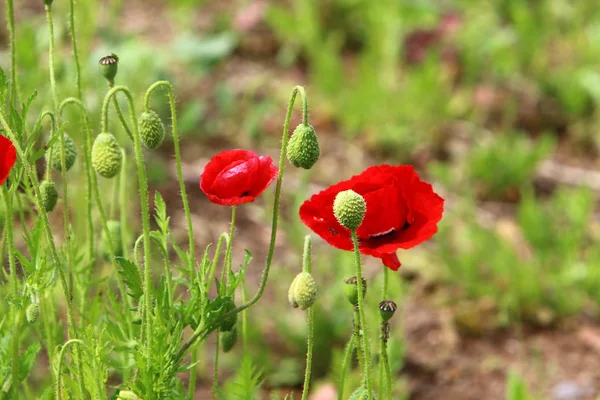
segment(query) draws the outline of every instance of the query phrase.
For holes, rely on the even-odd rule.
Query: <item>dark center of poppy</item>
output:
[[[247,191],[243,192],[240,196],[240,197],[244,197],[249,195],[249,191]]]

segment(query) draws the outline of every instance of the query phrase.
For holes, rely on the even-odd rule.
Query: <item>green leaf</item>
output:
[[[33,366],[36,357],[41,348],[40,342],[33,342],[21,356],[19,359],[19,375],[20,381],[25,380],[29,374]]]
[[[123,276],[124,280],[130,291],[128,294],[133,297],[137,301],[143,295],[142,278],[139,270],[136,264],[122,257],[115,257],[121,268],[118,272]]]

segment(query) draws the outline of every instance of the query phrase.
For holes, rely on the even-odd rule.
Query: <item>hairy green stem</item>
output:
[[[387,354],[387,347],[386,340],[382,334],[380,338],[380,351],[379,374],[379,390],[382,398],[384,391],[384,375],[386,379],[386,385],[389,380],[391,383],[391,378],[389,375],[389,366]],[[382,298],[382,300],[387,300],[388,292],[388,283],[389,277],[388,268],[384,266],[383,271]],[[387,390],[390,397],[391,395],[391,386],[387,385]]]
[[[54,31],[52,13],[51,9],[51,5],[45,5],[45,10],[48,28],[49,40],[49,73],[51,92],[54,108],[55,110],[58,106],[58,100],[56,88],[56,84],[54,68],[54,57],[55,53],[54,44]]]
[[[83,345],[86,346],[84,342],[78,339],[71,339],[66,342],[62,347],[59,354],[58,366],[57,367],[56,394],[57,400],[62,400],[63,396],[62,395],[62,366],[64,358],[64,354],[66,350],[70,345],[75,344]]]
[[[133,135],[127,123],[123,114],[120,106],[116,97],[116,95],[113,99],[113,103],[118,117],[121,124],[125,130],[129,138],[134,141]],[[102,132],[108,132],[108,128],[107,121],[102,120]],[[114,88],[114,81],[108,81],[109,90],[110,89]]]
[[[371,382],[371,364],[368,331],[366,324],[364,299],[363,297],[364,293],[362,282],[362,270],[356,230],[351,231],[354,249],[356,273],[358,293],[358,306],[359,322],[362,332],[362,340],[363,350],[362,348],[364,363],[364,371],[363,369],[365,385],[367,392],[367,400],[372,399]]]
[[[343,400],[344,388],[346,376],[349,364],[351,360],[352,354],[354,350],[355,344],[354,345],[355,336],[353,332],[346,346],[344,356],[342,363],[340,379],[338,389],[338,400]]]
[[[9,34],[10,49],[11,65],[11,83],[10,100],[9,104],[15,105],[19,104],[17,84],[16,57],[16,37],[15,32],[14,9],[14,5],[13,0],[6,0],[6,14],[7,26]]]
[[[150,105],[150,99],[153,91],[159,88],[165,88],[169,102],[171,116],[172,132],[177,174],[181,197],[185,215],[188,233],[190,264],[195,267],[195,245],[193,227],[190,210],[183,177],[181,160],[181,156],[175,100],[172,85],[167,81],[159,81],[151,85],[146,92],[144,99],[144,109],[148,112]]]
[[[289,139],[289,127],[294,104],[299,92],[303,100],[303,120],[307,120],[308,111],[307,98],[306,94],[302,86],[296,86],[293,90],[287,110],[284,125],[282,137],[282,143],[279,162],[279,167],[277,176],[272,218],[272,224],[270,242],[265,266],[262,275],[258,290],[254,297],[234,310],[222,316],[221,319],[226,318],[229,314],[238,313],[250,307],[258,301],[263,295],[267,283],[274,252],[277,233],[281,192],[284,172],[286,151]],[[200,324],[189,339],[182,346],[175,359],[180,360],[189,348],[204,332],[214,328],[214,325],[208,326]],[[221,322],[215,320],[215,325]]]
[[[128,258],[129,249],[127,244],[129,243],[128,239],[129,231],[127,228],[127,213],[126,213],[128,201],[127,184],[127,155],[125,150],[121,147],[122,161],[121,170],[119,176],[119,194],[120,214],[121,236],[121,246],[124,258]]]
[[[242,319],[242,341],[243,353],[247,355],[248,347],[248,322],[247,317],[248,309],[241,311]],[[242,303],[245,303],[247,300],[247,290],[245,280],[244,278],[241,283],[242,287]]]
[[[63,264],[62,263],[55,245],[54,238],[50,226],[47,213],[40,203],[41,195],[39,189],[37,176],[34,169],[28,160],[16,136],[8,124],[2,112],[0,112],[0,123],[3,127],[6,135],[14,144],[17,154],[24,168],[27,175],[32,183],[33,191],[34,189],[36,207],[38,210],[45,236],[48,243],[52,259],[56,267],[64,296],[66,300],[68,333],[71,338],[78,336],[72,304],[69,300],[69,296],[68,287]],[[79,375],[80,385],[83,386],[83,376]],[[84,391],[81,395],[85,395]]]
[[[16,269],[13,241],[12,220],[12,203],[9,192],[5,184],[2,189],[2,193],[4,198],[5,210],[5,226],[10,273],[12,282],[14,299],[16,302],[19,297],[18,279]],[[18,398],[19,376],[19,308],[16,304],[12,306],[13,318],[12,347],[11,371],[12,381],[11,390],[13,398]]]
[[[129,104],[129,108],[133,130],[134,146],[138,175],[141,209],[142,225],[144,241],[144,281],[143,283],[145,312],[143,314],[143,327],[146,333],[146,356],[149,360],[152,353],[152,337],[153,333],[152,324],[153,324],[151,311],[152,309],[152,294],[150,240],[149,211],[148,200],[148,187],[146,171],[141,150],[141,141],[138,128],[134,102],[130,90],[123,86],[116,86],[109,90],[105,97],[102,109],[102,126],[107,127],[109,100],[119,92],[123,92],[127,98]],[[148,363],[147,368],[152,368]],[[151,384],[146,387],[150,388]],[[153,393],[149,395],[153,397]]]
[[[308,321],[307,344],[307,349],[305,373],[302,396],[300,400],[306,400],[308,396],[310,386],[310,382],[312,366],[312,359],[314,343],[313,344],[314,324],[314,311],[313,306],[308,308]],[[305,238],[303,252],[303,260],[302,267],[303,271],[310,274],[312,271],[312,256],[311,252],[312,246],[311,236],[307,235]]]
[[[74,0],[69,0],[70,36],[71,34],[72,47],[74,60],[76,72],[76,76],[77,98],[82,100],[81,71],[78,52],[75,24],[75,9]]]

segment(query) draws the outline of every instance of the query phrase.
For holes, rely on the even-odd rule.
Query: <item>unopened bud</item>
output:
[[[334,214],[339,223],[346,228],[352,230],[356,230],[361,224],[364,218],[366,211],[366,203],[364,198],[359,194],[351,190],[344,190],[346,191],[339,192],[334,200],[333,209]]]
[[[288,299],[292,307],[296,308],[300,307],[303,311],[312,306],[317,296],[317,291],[316,284],[311,274],[307,272],[300,272],[295,278],[290,286],[288,294]]]

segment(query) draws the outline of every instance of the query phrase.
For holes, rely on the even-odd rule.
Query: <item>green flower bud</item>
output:
[[[57,203],[58,195],[56,184],[52,181],[45,180],[41,184],[39,188],[40,192],[40,199],[41,207],[47,212],[51,212],[55,207]]]
[[[140,399],[133,391],[127,390],[120,390],[118,396],[118,400],[140,400]]]
[[[121,148],[115,137],[109,133],[103,132],[98,135],[95,140],[92,147],[91,158],[93,168],[95,169],[97,173],[106,178],[111,178],[117,175],[121,171],[122,159]]]
[[[397,306],[395,302],[388,300],[379,303],[379,311],[383,322],[388,322],[394,314],[397,308]]]
[[[226,353],[230,351],[235,345],[236,344],[238,335],[237,334],[237,329],[235,326],[229,331],[227,331],[222,334],[221,339],[222,350]]]
[[[315,130],[311,125],[300,124],[295,129],[289,141],[287,148],[287,159],[296,167],[300,167],[306,169],[310,169],[316,162],[320,156],[320,152],[318,140]]]
[[[230,314],[229,316],[222,320],[221,325],[220,323],[219,330],[222,332],[226,332],[230,331],[234,328],[237,321],[237,314]],[[237,308],[234,301],[231,297],[226,297],[223,304],[223,308],[224,314],[229,313]]]
[[[138,120],[141,142],[148,148],[154,150],[162,143],[165,135],[165,128],[160,118],[156,112],[150,110],[147,112],[143,112]]]
[[[350,230],[356,230],[361,224],[364,218],[366,211],[366,202],[362,196],[352,190],[347,190],[338,193],[334,201],[333,207],[333,211],[336,218],[341,225]]]
[[[344,281],[345,285],[344,286],[344,292],[349,302],[354,306],[358,306],[358,298],[359,294],[357,282],[358,282],[356,276],[349,278]],[[362,279],[363,298],[365,297],[367,289],[367,282],[363,277]]]
[[[71,169],[75,162],[77,154],[76,146],[71,137],[64,131],[65,153],[65,166],[67,171]],[[60,171],[62,170],[61,157],[61,138],[59,137],[53,144],[50,149],[51,159],[51,165],[53,169]]]
[[[122,231],[120,222],[115,220],[108,220],[107,223],[107,227],[111,240],[112,248],[114,252],[114,256],[123,256],[122,237]],[[103,228],[101,238],[100,247],[102,254],[106,259],[113,256],[110,249],[108,238],[105,233]]]
[[[118,67],[118,63],[119,57],[113,53],[109,55],[104,57],[99,60],[100,68],[101,72],[106,79],[112,84],[117,73]]]
[[[40,308],[39,303],[32,303],[27,307],[26,312],[26,318],[29,323],[32,324],[36,322],[39,316],[40,312]]]
[[[368,400],[368,397],[369,398],[367,389],[363,386],[362,386],[353,392],[349,398],[349,400]],[[376,400],[376,397],[374,393],[373,394],[372,392],[371,397],[372,400]]]
[[[292,307],[296,308],[300,307],[303,311],[312,306],[317,296],[317,290],[315,282],[311,274],[307,272],[300,272],[295,278],[290,286],[288,294],[288,299]]]

